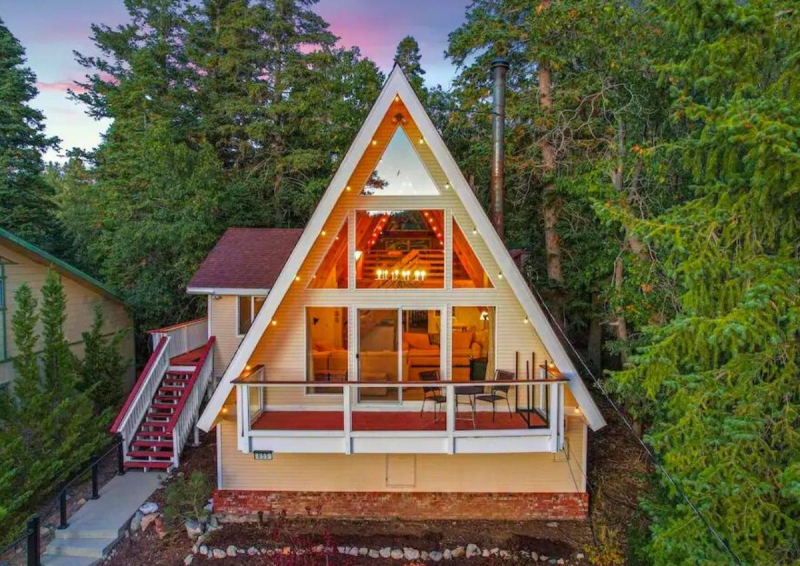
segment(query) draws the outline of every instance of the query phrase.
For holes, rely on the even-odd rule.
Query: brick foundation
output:
[[[241,518],[254,517],[259,511],[267,514],[285,511],[288,516],[300,516],[317,515],[327,517],[381,519],[430,520],[434,519],[453,520],[485,519],[492,520],[565,520],[586,519],[588,511],[588,493],[433,493],[391,492],[285,492],[271,491],[217,490],[214,495],[214,512]]]

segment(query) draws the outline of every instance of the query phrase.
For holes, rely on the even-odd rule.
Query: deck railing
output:
[[[172,357],[194,350],[203,346],[207,343],[209,337],[208,332],[208,319],[206,317],[158,329],[149,331],[151,336],[153,349],[154,349],[162,337],[167,336],[171,337],[170,348],[172,353]]]
[[[480,451],[480,447],[471,440],[483,438],[490,442],[501,437],[510,437],[520,440],[530,437],[537,437],[544,442],[531,447],[530,452],[543,451],[556,452],[562,449],[564,442],[564,386],[568,380],[559,377],[533,380],[498,380],[482,382],[426,381],[371,381],[325,382],[325,389],[341,390],[341,395],[327,395],[323,405],[318,402],[301,407],[305,411],[312,410],[342,412],[342,426],[312,431],[302,425],[293,430],[290,424],[278,430],[260,430],[252,426],[262,414],[271,411],[292,411],[298,409],[290,403],[281,402],[281,394],[275,395],[277,402],[270,402],[270,393],[278,390],[311,389],[316,383],[293,381],[266,381],[263,368],[259,366],[246,377],[236,381],[237,406],[245,410],[237,410],[237,428],[239,449],[244,452],[253,452],[254,438],[270,438],[267,444],[278,445],[275,438],[286,437],[286,446],[298,448],[302,445],[300,437],[309,438],[316,437],[343,438],[344,453],[352,453],[355,439],[416,438],[419,444],[425,439],[447,440],[441,451],[451,454],[457,452],[456,445],[460,439],[469,439],[472,451]],[[422,392],[423,388],[436,388],[444,393],[444,426],[426,430],[409,430],[405,428],[381,430],[353,430],[353,413],[377,411],[395,411],[406,413],[411,417],[420,413],[421,400],[359,406],[356,402],[361,390],[377,389],[399,389]],[[487,394],[493,386],[507,386],[512,415],[528,426],[521,426],[517,423],[504,428],[502,424],[489,426],[476,426],[476,412],[485,415],[490,406],[478,408],[474,398],[476,388],[484,389]],[[508,419],[508,406],[503,401],[496,407],[498,419]],[[326,451],[311,443],[303,445],[309,451]],[[504,451],[498,447],[484,443],[488,451]],[[528,398],[530,388],[537,390],[536,399]],[[515,451],[520,451],[521,442],[512,443]],[[473,425],[456,423],[470,419]],[[427,410],[432,410],[434,405],[428,401]],[[440,450],[431,444],[431,450]]]
[[[117,417],[111,428],[111,433],[121,433],[123,441],[123,455],[127,457],[128,448],[144,416],[148,410],[165,373],[168,370],[173,348],[169,347],[172,339],[168,334],[161,337],[155,347],[154,351]]]
[[[213,372],[213,357],[210,353],[216,338],[212,336],[204,349],[193,373],[187,385],[188,392],[184,394],[175,409],[173,418],[167,430],[171,430],[173,434],[173,464],[176,469],[179,465],[179,457],[191,433],[198,416],[201,403]]]

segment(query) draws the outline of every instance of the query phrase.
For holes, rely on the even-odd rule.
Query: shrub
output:
[[[167,485],[165,492],[166,503],[165,508],[165,516],[170,522],[175,523],[193,520],[200,522],[205,520],[207,514],[204,508],[213,490],[213,486],[209,478],[201,472],[193,472],[188,479],[181,477]]]

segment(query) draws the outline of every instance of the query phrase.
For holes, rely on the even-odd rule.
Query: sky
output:
[[[47,133],[62,139],[61,155],[51,151],[44,157],[49,160],[61,160],[65,151],[73,147],[91,149],[99,143],[101,134],[108,127],[108,121],[96,121],[85,114],[82,105],[67,99],[67,89],[85,74],[75,60],[73,50],[86,55],[96,54],[96,50],[89,38],[91,23],[100,23],[115,26],[128,20],[123,0],[0,0],[0,18],[27,50],[27,64],[37,75],[39,94],[31,104],[45,113]],[[395,48],[405,35],[413,35],[420,44],[423,68],[427,71],[426,80],[429,84],[448,86],[456,70],[443,56],[447,43],[447,35],[462,23],[469,0],[321,0],[315,9],[330,25],[331,30],[345,47],[359,46],[363,55],[373,59],[385,73],[391,69]]]

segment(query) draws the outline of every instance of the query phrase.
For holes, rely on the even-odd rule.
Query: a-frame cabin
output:
[[[213,252],[188,290],[209,296],[209,333],[215,334],[215,367],[226,368],[197,426],[206,431],[216,428],[219,478],[214,511],[239,515],[275,511],[306,515],[308,507],[333,516],[423,518],[578,518],[587,515],[586,472],[587,428],[599,429],[605,422],[536,300],[402,72],[395,68],[303,233],[264,230],[237,236],[243,241],[261,238],[265,247],[283,247],[286,264],[266,266],[275,272],[266,284],[232,285],[222,281],[230,271],[262,273],[268,260],[251,252],[245,264],[228,234],[224,252]],[[225,261],[239,263],[226,270]]]

